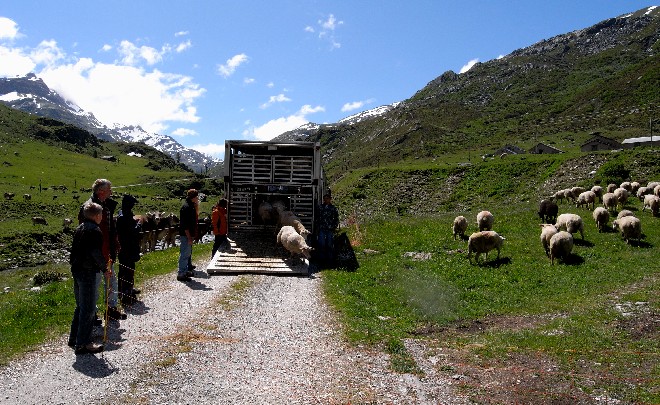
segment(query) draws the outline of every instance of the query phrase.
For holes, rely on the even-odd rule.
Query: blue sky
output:
[[[306,123],[332,123],[355,113],[407,99],[446,70],[462,72],[476,61],[485,62],[550,37],[586,27],[603,20],[654,5],[643,1],[625,0],[505,0],[457,1],[431,0],[268,0],[258,1],[192,0],[36,1],[5,1],[0,8],[0,77],[22,76],[33,71],[50,86],[107,124],[141,125],[146,130],[172,136],[182,144],[221,159],[225,139],[269,139]]]

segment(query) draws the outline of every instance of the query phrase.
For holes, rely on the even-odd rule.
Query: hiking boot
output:
[[[127,319],[127,315],[119,310],[118,308],[114,307],[109,307],[108,310],[108,315],[111,319],[116,320],[123,320]]]
[[[186,271],[185,276],[190,277],[191,277],[195,276],[195,272],[191,270],[187,270],[189,271]]]
[[[103,351],[104,350],[104,346],[93,343],[89,343],[89,344],[82,346],[77,346],[75,349],[75,354],[77,355],[90,354],[99,353]]]
[[[139,289],[133,288],[132,291],[132,295],[135,295],[133,296],[140,294],[141,292],[141,290]]]
[[[185,282],[189,282],[192,281],[191,277],[187,275],[187,273],[183,275],[177,275],[177,281]]]

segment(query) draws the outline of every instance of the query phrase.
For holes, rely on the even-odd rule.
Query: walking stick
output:
[[[109,277],[107,274],[104,274],[105,280],[105,286],[104,290],[105,300],[104,331],[104,335],[103,339],[104,345],[107,341],[107,331],[109,319],[109,297],[110,293],[109,289],[111,288]],[[112,260],[108,260],[107,266],[107,270],[111,272]]]

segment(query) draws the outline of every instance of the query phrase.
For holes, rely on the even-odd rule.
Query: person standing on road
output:
[[[117,231],[121,249],[118,254],[119,267],[118,276],[118,289],[122,306],[127,307],[133,305],[137,300],[137,294],[141,291],[134,289],[134,282],[136,262],[140,260],[140,239],[142,219],[134,219],[133,207],[139,202],[136,198],[130,195],[125,195],[122,200],[122,208],[116,222]]]
[[[227,218],[227,209],[228,203],[227,199],[223,198],[218,201],[218,203],[212,208],[212,215],[211,219],[212,223],[214,238],[215,236],[211,258],[215,256],[216,251],[228,244],[228,240],[227,235],[228,231]]]
[[[74,293],[76,305],[71,325],[68,346],[75,348],[75,354],[98,353],[104,350],[104,346],[92,343],[92,334],[98,288],[97,275],[105,273],[106,277],[110,277],[110,270],[102,253],[103,241],[103,236],[99,226],[103,217],[103,207],[96,203],[88,202],[83,205],[82,211],[84,220],[76,229],[73,238],[70,256],[71,270],[74,282]]]
[[[318,237],[317,241],[318,255],[320,262],[322,266],[333,266],[334,248],[334,235],[339,225],[339,217],[337,208],[332,203],[332,196],[328,193],[323,196],[323,203],[319,206],[318,217]]]
[[[177,279],[179,281],[187,282],[192,281],[191,277],[194,273],[189,269],[189,265],[192,255],[192,249],[197,229],[197,214],[198,192],[196,189],[189,189],[186,194],[186,199],[182,205],[180,212],[179,234],[180,238],[180,252],[178,264]]]
[[[118,300],[118,284],[116,275],[113,264],[116,259],[116,255],[120,248],[114,218],[114,213],[118,203],[111,198],[112,192],[112,186],[110,181],[106,179],[98,179],[93,183],[92,190],[92,195],[87,202],[93,202],[103,206],[103,217],[99,226],[103,235],[103,246],[102,251],[106,262],[111,262],[111,274],[109,278],[103,278],[105,287],[106,294],[108,294],[108,316],[115,320],[124,320],[127,316],[117,308]],[[80,223],[84,221],[83,209],[81,208],[78,217]],[[102,277],[98,276],[99,285]]]

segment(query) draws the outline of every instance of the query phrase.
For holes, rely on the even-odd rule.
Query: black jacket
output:
[[[186,236],[185,230],[188,230],[192,238],[196,237],[197,220],[197,216],[195,204],[192,200],[186,199],[181,208],[180,211],[179,236]]]
[[[137,262],[140,258],[140,246],[141,226],[139,222],[134,219],[134,215],[132,209],[137,201],[134,197],[129,196],[125,196],[122,202],[121,214],[117,217],[116,224],[116,229],[121,249],[118,255],[120,262]]]
[[[99,227],[93,220],[84,220],[84,222],[77,227],[75,231],[69,261],[71,265],[72,273],[83,272],[91,272],[96,273],[105,271],[107,263],[102,253],[103,237]]]

